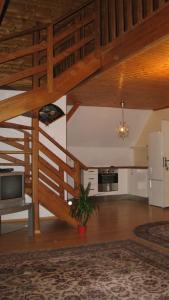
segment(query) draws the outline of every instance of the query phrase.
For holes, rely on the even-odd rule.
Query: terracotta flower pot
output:
[[[82,235],[86,233],[87,227],[82,225],[78,225],[78,230],[79,234],[81,234]]]

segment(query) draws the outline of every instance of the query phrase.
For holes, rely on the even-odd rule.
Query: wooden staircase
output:
[[[40,204],[46,208],[60,219],[68,223],[73,226],[77,226],[77,222],[69,215],[69,207],[67,203],[67,196],[71,197],[78,197],[81,174],[81,169],[87,169],[87,167],[85,166],[68,151],[64,148],[40,127],[38,129],[38,146],[37,144],[38,152],[38,182],[36,182],[36,187],[37,195],[36,201],[38,205]],[[33,155],[32,142],[32,134],[34,130],[31,126],[27,126],[8,122],[4,122],[1,124],[3,128],[8,128],[8,132],[11,128],[11,136],[14,130],[17,131],[17,138],[11,137],[0,136],[0,141],[8,145],[12,146],[15,150],[4,150],[0,151],[0,158],[7,162],[0,163],[0,167],[6,165],[11,167],[20,166],[24,167],[25,177],[25,193],[32,197],[32,177],[33,173],[32,166]],[[45,146],[50,142],[54,147],[55,151],[50,150]],[[66,156],[64,160],[55,154],[59,151]],[[15,158],[17,154],[23,154],[24,159]],[[45,140],[45,142],[40,141],[42,135]],[[68,175],[71,180],[71,184],[68,183]],[[69,157],[69,163],[65,162]]]
[[[5,76],[0,79],[0,87],[8,88],[14,85],[20,87],[26,82],[30,91],[24,93],[0,102],[0,122],[41,107],[46,104],[53,102],[69,92],[72,88],[76,86],[82,81],[100,69],[99,41],[98,24],[98,10],[94,9],[95,1],[88,1],[86,5],[73,13],[54,23],[47,26],[37,27],[22,33],[10,36],[10,39],[14,41],[18,37],[31,44],[25,48],[20,49],[15,52],[7,53],[0,53],[0,63],[2,66],[11,62],[13,63],[22,60],[21,70],[16,73]],[[1,43],[5,42],[9,39],[8,37],[1,41]]]

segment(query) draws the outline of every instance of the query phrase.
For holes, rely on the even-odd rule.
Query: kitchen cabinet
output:
[[[86,188],[89,182],[91,183],[90,190],[90,191],[89,195],[92,196],[97,194],[98,192],[98,169],[91,168],[91,169],[86,170],[88,171],[83,171],[82,176],[82,181],[85,188]]]
[[[147,169],[131,168],[120,168],[116,167],[118,174],[118,190],[116,191],[100,192],[98,190],[98,168],[91,168],[86,171],[82,171],[82,182],[85,188],[90,181],[91,185],[90,196],[97,195],[95,196],[114,195],[118,195],[129,194],[143,197],[147,197],[148,178],[147,177]]]
[[[128,192],[129,194],[143,197],[147,197],[148,195],[147,191],[148,189],[148,173],[147,169],[128,169]]]

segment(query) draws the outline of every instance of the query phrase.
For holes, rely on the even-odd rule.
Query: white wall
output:
[[[87,166],[91,167],[94,166],[113,166],[111,165],[118,166],[131,166],[133,163],[132,149],[128,147],[124,148],[120,147],[85,147],[69,146],[68,149],[71,152],[81,161]]]
[[[65,148],[66,148],[66,116],[63,116],[63,117],[57,120],[51,124],[47,126],[41,123],[40,124],[41,127],[55,139]],[[44,138],[45,137],[40,136],[40,140],[44,142],[47,146],[50,149],[56,153],[57,150],[57,155],[65,161],[65,155],[58,150],[55,146]],[[22,116],[17,117],[7,121],[27,125],[31,125],[31,118],[26,117]],[[21,219],[27,217],[27,212],[19,212],[21,213],[12,214],[4,216],[3,217],[2,219]],[[7,136],[11,137],[11,131],[13,137],[16,137],[21,134],[17,132],[19,131],[0,128],[0,135]],[[0,100],[13,96],[20,93],[21,92],[11,91],[5,91],[1,90],[0,93]],[[66,98],[64,95],[62,98],[57,101],[56,100],[56,105],[58,105],[66,114]],[[47,217],[52,215],[50,212],[42,207],[40,207],[40,216],[43,217]],[[8,146],[0,141],[0,149],[3,150],[15,150],[15,148]],[[21,167],[14,167],[15,170],[19,170],[23,171],[25,169]],[[22,159],[22,155],[14,155],[18,158]],[[30,197],[26,196],[26,201],[30,201]],[[0,162],[4,162],[4,160],[0,159]]]
[[[72,117],[68,123],[67,128],[67,148],[85,164],[89,166],[100,166],[121,165],[128,166],[134,164],[132,147],[140,134],[151,112],[147,110],[139,110],[125,109],[124,114],[125,120],[129,126],[129,136],[123,140],[117,136],[117,129],[121,120],[121,109],[104,107],[83,107],[81,106]]]

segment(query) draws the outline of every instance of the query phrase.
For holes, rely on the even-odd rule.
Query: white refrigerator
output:
[[[162,121],[161,126],[161,131],[155,132],[150,133],[149,137],[148,152],[148,159],[149,163],[148,174],[148,190],[149,204],[152,205],[162,207],[169,207],[169,121]]]

